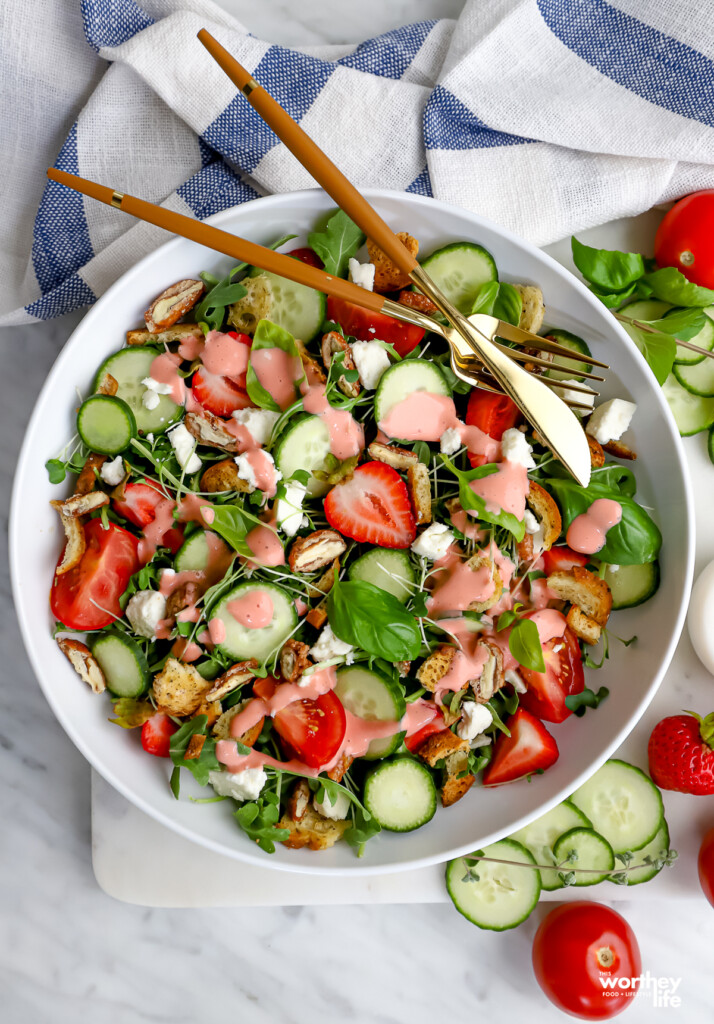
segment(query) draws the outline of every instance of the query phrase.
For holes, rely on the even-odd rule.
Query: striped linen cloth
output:
[[[30,72],[50,85],[69,59],[82,85],[82,95],[57,99],[57,115],[68,127],[54,165],[200,218],[271,192],[311,188],[315,183],[232,86],[195,37],[200,27],[207,27],[306,129],[356,184],[431,195],[479,213],[540,245],[616,217],[636,214],[658,203],[714,183],[714,6],[676,0],[471,0],[458,20],[421,21],[353,46],[292,50],[256,39],[209,0],[82,0],[83,35],[36,17],[39,0],[31,5],[33,33],[54,31],[47,45],[32,46]],[[16,244],[0,261],[0,325],[45,320],[91,303],[136,261],[166,239],[165,233],[49,182],[30,213],[26,195],[41,174],[36,166],[6,204]],[[37,151],[57,137],[57,125],[34,113],[26,92],[18,93],[17,69],[5,60],[0,75],[21,99],[8,128],[33,140]],[[53,18],[71,17],[67,0],[49,0]],[[61,106],[73,102],[74,124]],[[32,233],[25,222],[34,213]]]

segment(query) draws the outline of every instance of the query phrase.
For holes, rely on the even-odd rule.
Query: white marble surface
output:
[[[4,671],[0,699],[0,949],[0,1020],[5,1024],[85,1024],[133,1024],[137,1022],[202,1022],[226,1016],[253,1024],[281,1022],[400,1024],[480,1017],[497,1023],[522,1019],[538,1024],[561,1019],[537,989],[529,965],[531,942],[542,908],[521,928],[506,934],[479,933],[446,905],[281,907],[232,909],[152,909],[120,903],[103,894],[92,873],[90,838],[90,770],[53,718],[34,679],[19,640],[11,605],[5,564],[0,584],[7,608],[0,622],[0,656]],[[711,951],[714,940],[714,912],[703,899],[661,900],[652,885],[650,898],[617,903],[639,937],[644,967],[654,974],[681,977],[681,1010],[654,1010],[641,996],[627,1011],[628,1024],[648,1024],[670,1014],[696,1024],[712,1019]],[[300,6],[272,1],[225,0],[225,4],[255,33],[279,42],[353,41],[411,20],[458,14],[460,0],[363,0],[350,6],[341,0],[306,0]],[[50,324],[0,331],[4,356],[0,443],[0,502],[5,526],[13,468],[31,407],[58,349],[79,319],[79,313]],[[659,696],[663,713],[675,711],[698,690],[705,711],[712,705],[703,695],[710,683],[687,650]],[[714,816],[711,800],[691,798],[692,837]],[[692,858],[687,855],[674,870],[683,874],[688,892],[697,893]],[[640,726],[639,745],[647,738],[646,722]],[[700,521],[707,521],[708,509],[700,507]]]

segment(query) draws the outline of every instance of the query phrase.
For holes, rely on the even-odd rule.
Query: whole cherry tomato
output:
[[[705,895],[710,904],[714,907],[714,828],[711,828],[705,835],[700,848],[698,859],[698,872],[700,884]]]
[[[665,216],[659,226],[655,239],[655,258],[659,267],[672,266],[681,271],[688,280],[708,288],[714,288],[714,188],[694,193],[677,202]]]
[[[603,905],[588,901],[578,901],[560,905],[549,913],[540,924],[534,939],[532,959],[536,979],[546,995],[560,1010],[585,1020],[598,1020],[615,1016],[628,1007],[637,989],[631,981],[641,975],[641,959],[637,940],[631,928],[620,914]]]

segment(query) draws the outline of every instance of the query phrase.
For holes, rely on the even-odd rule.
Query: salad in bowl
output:
[[[430,823],[439,805],[468,816],[471,790],[526,783],[558,762],[557,726],[606,700],[607,688],[592,688],[590,674],[607,656],[610,614],[646,602],[658,589],[661,534],[652,511],[636,501],[635,451],[622,439],[638,407],[621,398],[598,403],[581,391],[586,341],[546,320],[540,287],[503,283],[489,250],[471,241],[454,241],[427,254],[423,266],[463,313],[487,312],[553,338],[573,351],[568,371],[546,370],[585,419],[593,466],[590,486],[578,486],[533,433],[510,398],[462,383],[452,372],[442,338],[247,266],[172,283],[151,302],[142,327],[126,323],[126,344],[98,364],[92,391],[78,405],[75,438],[47,466],[53,484],[74,476],[72,495],[52,501],[66,535],[49,592],[57,643],[85,684],[111,700],[113,724],[131,731],[147,754],[171,759],[167,782],[177,800],[186,771],[205,789],[207,802],[230,801],[237,825],[268,854],[276,845],[322,851],[342,840],[360,851],[379,832],[412,832]],[[437,316],[434,306],[370,243],[340,211],[296,250],[286,238],[274,243],[294,256]],[[420,241],[406,232],[400,238],[416,254]]]

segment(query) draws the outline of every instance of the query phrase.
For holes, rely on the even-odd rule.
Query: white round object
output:
[[[185,797],[206,794],[189,778],[182,778],[181,799],[176,802],[168,786],[171,763],[143,754],[136,733],[108,724],[109,702],[82,684],[52,638],[48,594],[63,537],[58,518],[48,501],[63,494],[50,484],[43,465],[74,432],[75,388],[86,394],[101,361],[122,346],[126,330],[141,324],[144,310],[167,285],[205,270],[223,277],[235,261],[183,239],[173,239],[129,270],[90,310],[67,343],[49,375],[31,418],[18,464],[11,511],[10,550],[14,594],[22,635],[36,674],[51,707],[73,742],[100,774],[137,807],[180,834],[215,851],[263,867],[319,874],[377,874],[441,862],[494,842],[527,824],[570,794],[613,753],[642,715],[665,674],[683,625],[693,563],[692,502],[681,441],[659,387],[627,334],[588,289],[549,255],[474,214],[425,197],[370,189],[364,192],[387,222],[418,237],[423,255],[451,241],[466,240],[482,243],[494,256],[503,280],[538,284],[543,289],[549,322],[585,338],[594,354],[610,364],[602,398],[625,397],[637,403],[631,442],[637,451],[638,498],[654,510],[664,537],[661,564],[664,585],[649,603],[613,616],[615,633],[639,637],[628,649],[614,641],[604,669],[587,674],[590,687],[608,686],[611,695],[599,710],[548,727],[557,741],[561,758],[547,773],[491,791],[476,785],[456,807],[439,810],[429,825],[406,836],[383,833],[368,843],[360,860],[345,843],[320,853],[280,847],[273,856],[262,853],[236,826],[232,804],[196,805]],[[312,190],[260,198],[210,218],[209,223],[267,245],[288,231],[298,234],[292,246],[306,245],[306,235],[334,204],[322,191]]]
[[[695,652],[706,669],[714,676],[714,560],[699,575],[692,589],[687,620],[689,635]]]

